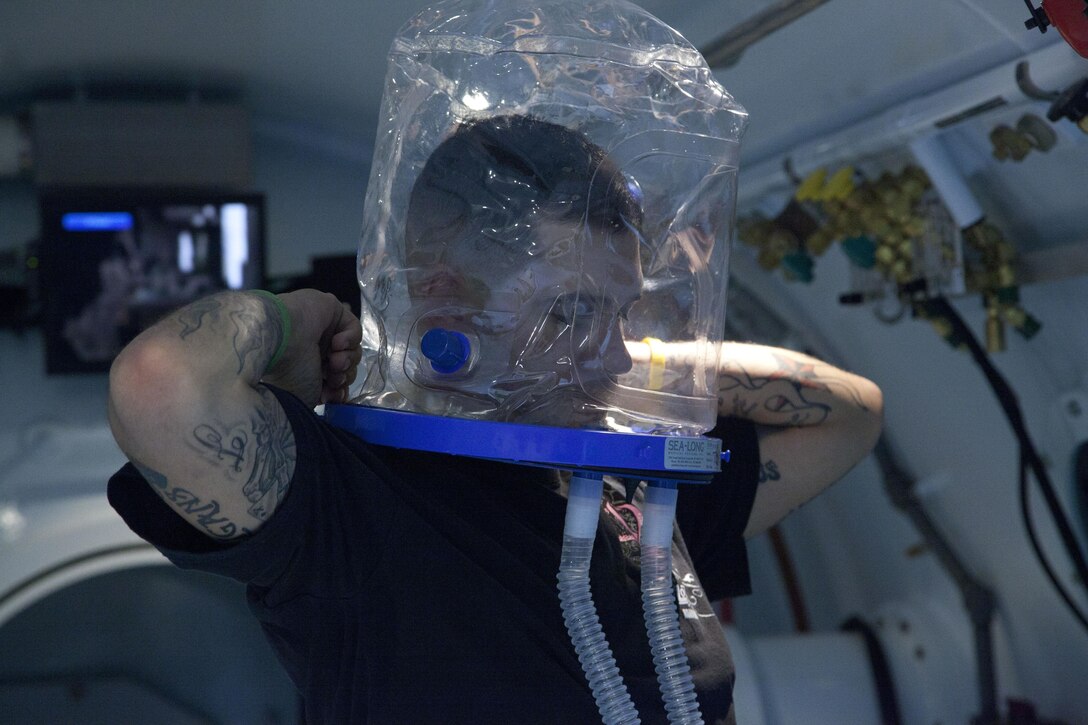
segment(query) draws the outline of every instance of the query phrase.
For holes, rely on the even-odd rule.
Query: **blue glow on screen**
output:
[[[63,214],[62,219],[62,227],[67,231],[82,232],[122,231],[132,229],[133,225],[133,215],[128,212],[75,212]]]

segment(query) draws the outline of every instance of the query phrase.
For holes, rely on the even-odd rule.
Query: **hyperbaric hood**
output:
[[[407,22],[392,44],[358,258],[364,337],[363,376],[352,402],[433,414],[564,426],[662,432],[702,432],[712,427],[716,408],[716,370],[724,323],[728,254],[733,222],[738,144],[747,115],[715,80],[699,53],[676,32],[634,5],[618,0],[583,2],[441,2]]]

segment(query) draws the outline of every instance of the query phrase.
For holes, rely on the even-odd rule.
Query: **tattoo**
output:
[[[732,405],[732,414],[737,417],[748,418],[757,407],[756,402],[746,401],[739,394],[734,394]],[[724,408],[724,402],[723,398],[719,397],[719,409]]]
[[[231,538],[240,533],[250,533],[245,529],[239,530],[236,524],[220,514],[220,504],[214,500],[204,502],[188,490],[180,487],[176,487],[164,493],[165,498],[172,503],[182,512],[196,517],[196,523],[212,536],[218,538]]]
[[[252,505],[248,511],[256,518],[263,521],[269,517],[286,493],[294,467],[296,452],[293,432],[286,416],[271,392],[262,387],[260,392],[264,405],[255,410],[251,424],[255,441],[254,464],[248,480],[243,488],[243,492]]]
[[[247,437],[244,431],[240,430],[229,431],[228,434],[230,450],[225,449],[223,445],[224,437],[212,427],[207,425],[200,425],[194,430],[194,435],[199,443],[214,452],[217,460],[222,460],[226,457],[234,458],[233,469],[237,474],[242,471]]]
[[[252,353],[256,355],[256,364],[261,372],[279,346],[282,330],[278,320],[278,312],[271,302],[262,297],[258,300],[264,308],[263,320],[248,309],[240,308],[231,312],[230,317],[235,327],[233,345],[238,361],[238,374],[245,370],[246,358]],[[274,320],[275,324],[270,323]]]
[[[208,461],[219,467],[226,463],[228,477],[249,471],[241,491],[251,505],[247,511],[259,520],[266,521],[287,492],[293,470],[296,454],[293,433],[284,413],[271,392],[261,386],[262,404],[255,408],[247,422],[228,426],[223,425],[201,424],[194,429],[195,449],[204,454]]]
[[[758,483],[763,483],[767,481],[773,481],[780,480],[781,476],[776,463],[769,458],[766,462],[761,462],[759,472]]]
[[[237,373],[241,374],[246,367],[247,359],[253,356],[255,369],[262,370],[281,343],[282,328],[279,322],[279,312],[273,302],[263,297],[250,295],[225,313],[232,326],[232,348],[238,361]],[[220,297],[210,297],[191,304],[177,314],[182,327],[179,337],[183,339],[204,328],[206,319],[210,328],[221,323],[224,304]],[[257,314],[252,307],[253,302],[260,304],[264,310],[262,315]]]
[[[216,298],[208,298],[198,301],[182,309],[177,316],[182,325],[181,338],[185,338],[202,327],[205,316],[210,315],[213,323],[217,321],[222,304]]]
[[[244,527],[240,529],[236,524],[220,514],[220,504],[214,500],[205,503],[191,492],[181,487],[170,488],[165,475],[133,459],[133,464],[141,474],[158,492],[163,499],[173,504],[182,513],[196,516],[195,522],[209,535],[215,538],[228,539],[240,534],[250,534],[250,530]]]
[[[812,399],[812,392],[839,395],[863,410],[867,409],[856,389],[840,377],[821,375],[817,370],[817,363],[793,359],[783,354],[771,352],[779,368],[768,375],[754,376],[738,363],[730,370],[724,371],[720,377],[719,410],[731,409],[735,416],[750,418],[758,408],[771,414],[778,424],[798,426],[814,425],[824,422],[831,413],[831,405]],[[725,393],[732,392],[731,406],[727,407]]]

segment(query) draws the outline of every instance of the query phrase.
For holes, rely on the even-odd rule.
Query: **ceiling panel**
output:
[[[115,83],[235,96],[254,112],[256,136],[290,141],[357,161],[367,158],[377,116],[389,44],[396,29],[427,1],[327,0],[306,3],[265,0],[1,0],[0,5],[0,112],[20,107],[33,98]],[[1022,0],[831,0],[748,49],[735,65],[716,74],[750,113],[751,125],[742,145],[742,174],[762,160],[771,160],[806,142],[1059,40],[1056,31],[1043,35],[1022,27],[1027,12]],[[990,160],[985,122],[960,128],[954,137],[957,151],[972,167],[972,185],[997,209],[1017,208],[1009,223],[1017,234],[1037,246],[1082,238],[1080,201],[1085,185],[1087,137],[1068,131],[1059,150],[1015,166]],[[685,35],[696,47],[703,47],[736,25],[777,4],[778,0],[644,0],[643,5]]]
[[[1051,41],[1025,32],[1022,41],[968,4],[955,0],[913,0],[904,3],[887,0],[833,0],[748,49],[736,66],[718,72],[719,79],[751,113],[751,128],[744,145],[744,160],[751,163],[784,150],[806,138],[822,135],[914,96],[963,79],[1024,53],[1025,47],[1036,47]]]
[[[314,3],[196,0],[95,0],[7,0],[0,4],[0,103],[44,86],[118,80],[188,84],[196,89],[218,86],[238,88],[259,113],[301,118],[348,130],[359,125],[372,125],[380,95],[388,45],[398,26],[425,3],[421,0],[393,3],[330,0]],[[736,67],[721,72],[722,81],[754,115],[747,148],[756,155],[812,128],[829,126],[888,103],[894,97],[971,72],[1023,50],[1012,39],[1024,8],[1011,0],[989,1],[983,13],[980,0],[833,0],[751,48]],[[701,47],[743,20],[775,4],[770,0],[645,0],[644,5]],[[1045,41],[1025,32],[1022,47]]]

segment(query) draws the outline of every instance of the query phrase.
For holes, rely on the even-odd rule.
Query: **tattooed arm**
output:
[[[811,357],[785,349],[738,343],[725,343],[722,350],[719,384],[719,413],[750,419],[756,423],[760,444],[760,482],[745,536],[761,533],[844,475],[874,447],[882,426],[882,394],[874,383]]]
[[[269,518],[287,492],[296,459],[294,434],[275,396],[260,383],[265,380],[296,394],[311,405],[344,399],[359,360],[360,327],[357,319],[331,295],[309,290],[279,295],[290,317],[291,333],[281,356],[270,370],[267,365],[281,344],[283,327],[275,302],[263,295],[231,291],[207,297],[177,311],[142,333],[119,354],[110,371],[108,418],[117,443],[154,489],[181,516],[207,536],[227,540],[255,531]]]

